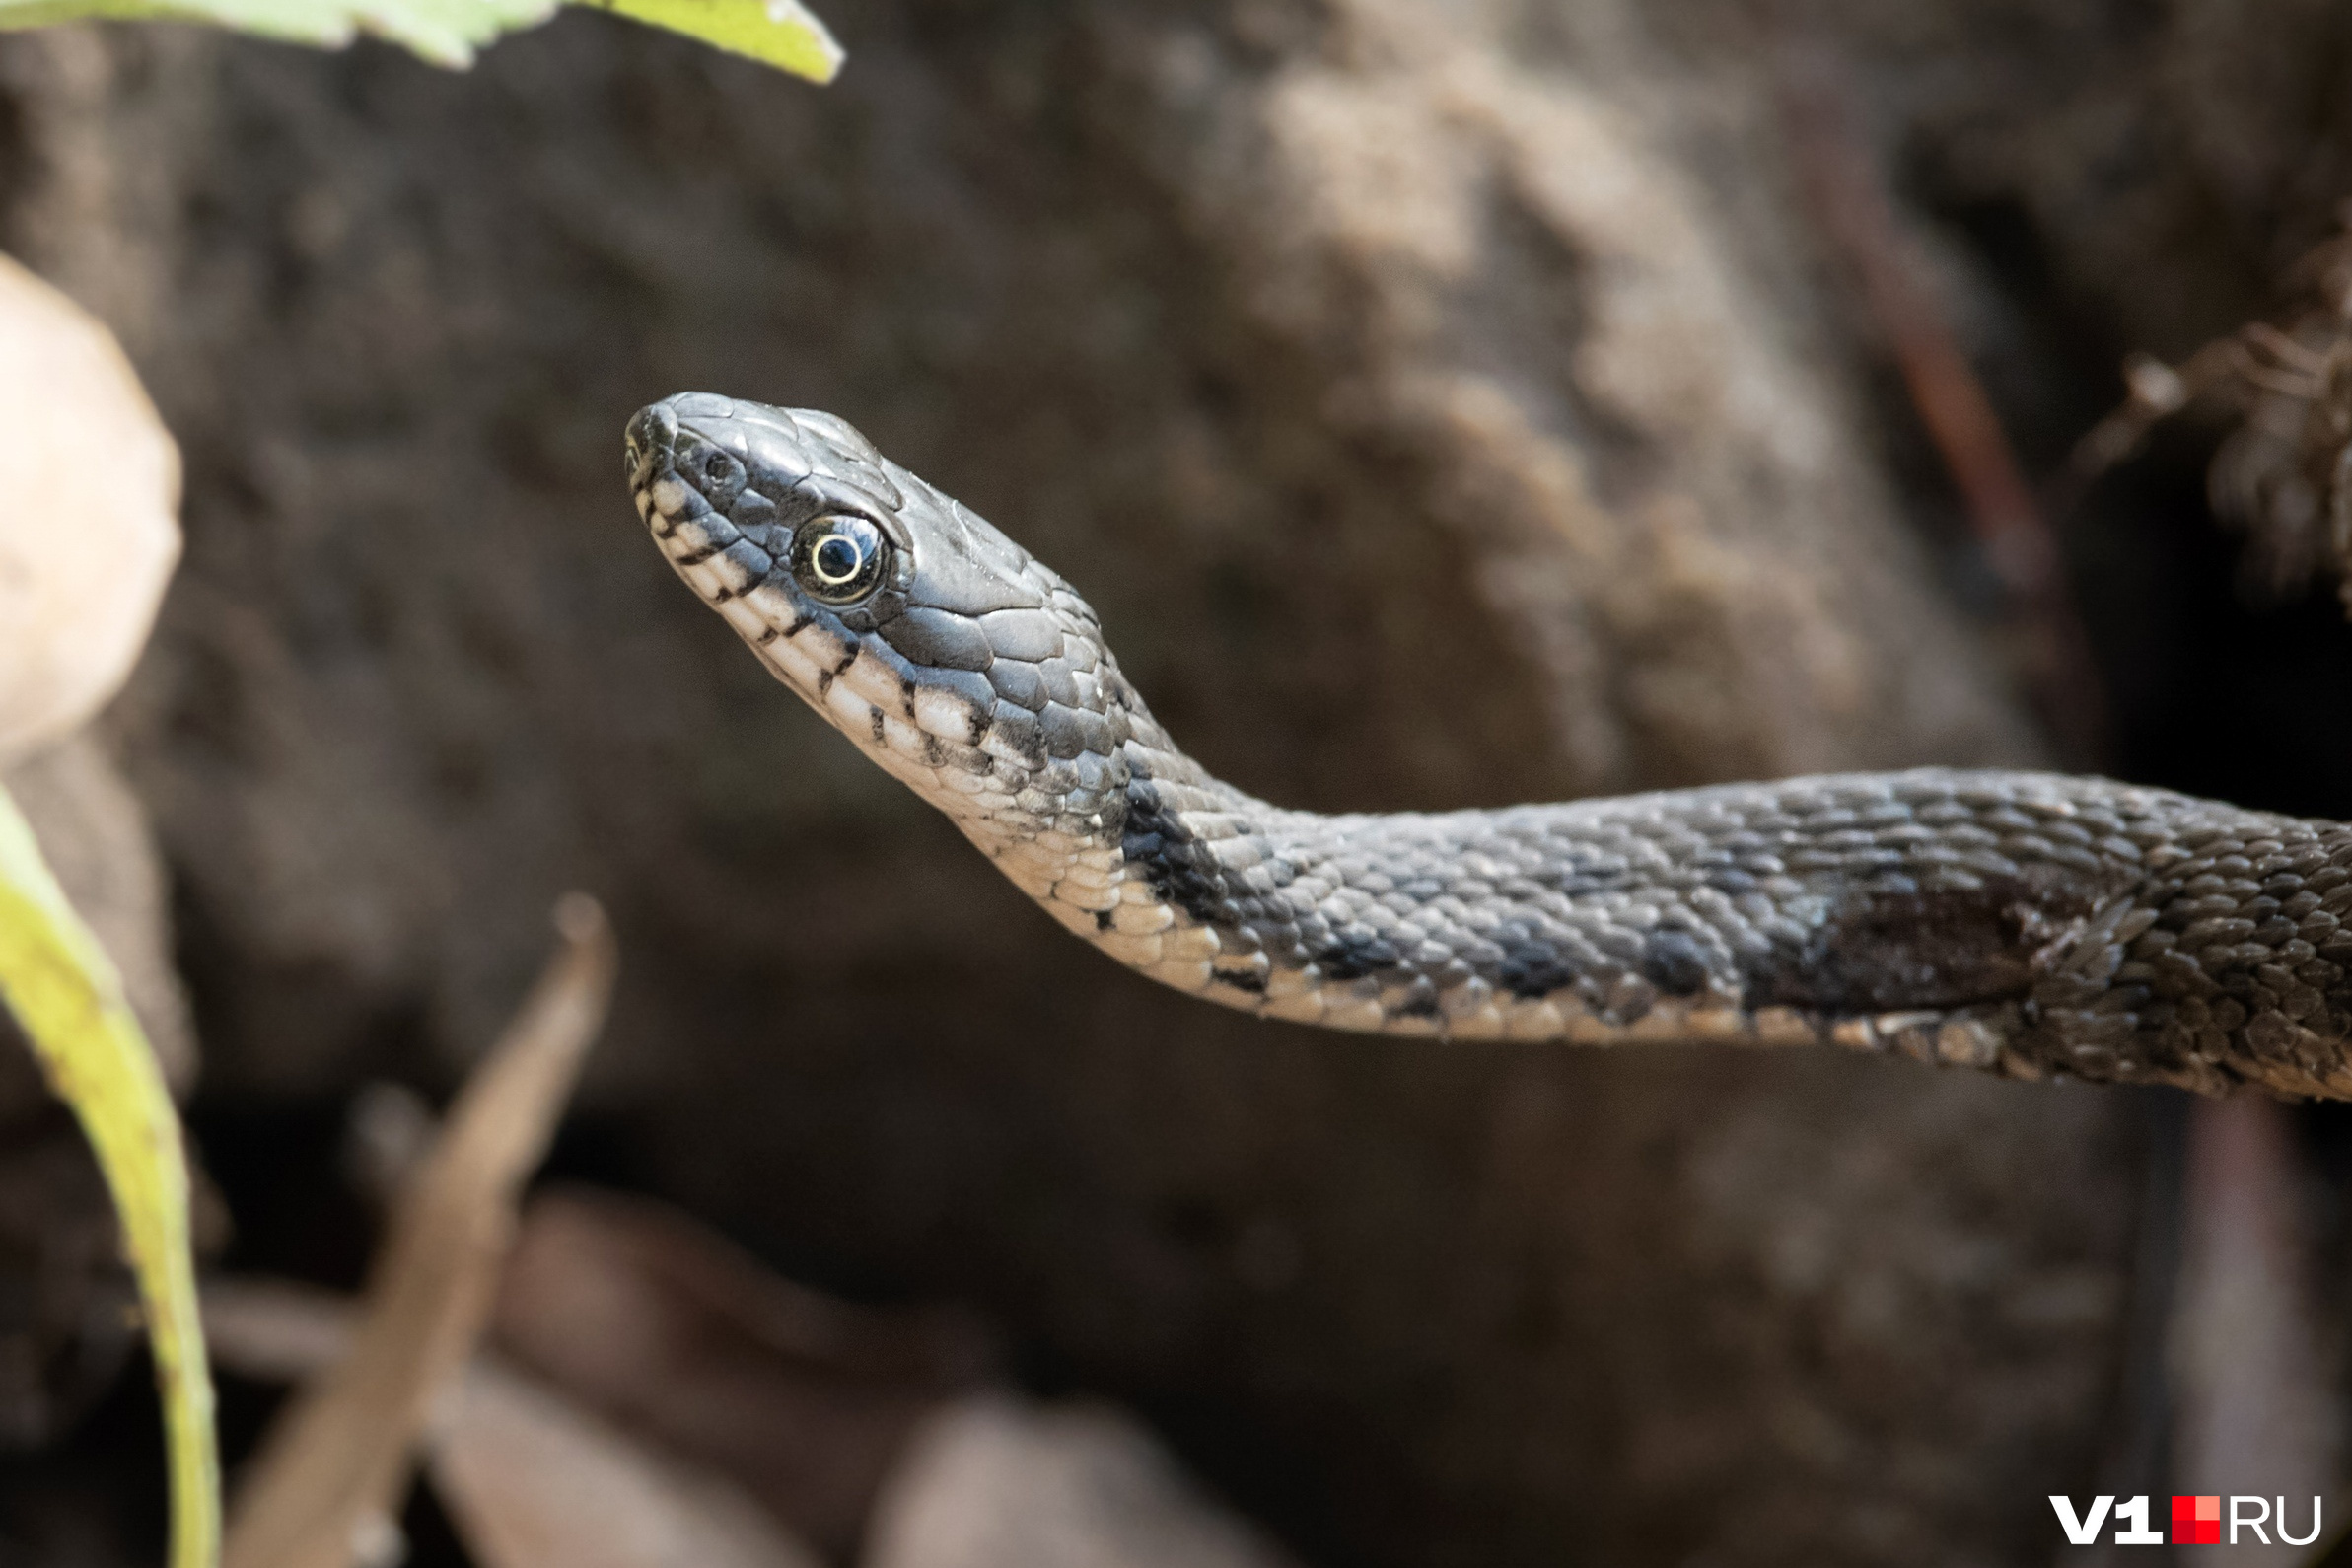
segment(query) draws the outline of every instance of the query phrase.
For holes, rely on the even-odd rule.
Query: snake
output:
[[[1947,767],[1842,773],[1459,812],[1328,815],[1278,808],[1215,777],[1178,748],[1120,671],[1095,610],[1061,576],[954,498],[890,460],[838,415],[687,392],[641,408],[626,424],[624,469],[637,511],[673,569],[787,685],[877,764],[939,810],[1055,921],[1123,965],[1181,991],[1274,1020],[1430,1039],[1823,1046],[1986,1070],[2013,1079],[2167,1084],[2215,1095],[2249,1085],[2283,1097],[2352,1098],[2352,826],[2233,806],[2103,777]]]

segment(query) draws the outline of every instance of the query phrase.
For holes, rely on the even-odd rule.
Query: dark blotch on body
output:
[[[1394,967],[1400,962],[1401,957],[1394,945],[1378,937],[1342,934],[1331,945],[1314,953],[1311,958],[1326,977],[1339,980],[1356,979]]]
[[[1522,935],[1503,940],[1504,956],[1496,973],[1496,981],[1518,999],[1534,1001],[1573,984],[1578,975],[1555,947],[1539,939]]]
[[[2057,867],[2030,866],[2020,876],[1989,878],[1974,890],[1893,894],[1849,893],[1797,954],[1777,953],[1744,964],[1746,1006],[1787,1005],[1844,1014],[1960,1006],[2025,995],[2032,985],[2035,957],[2089,915],[2108,889],[2088,887]]]
[[[1686,931],[1659,930],[1649,934],[1643,955],[1642,968],[1643,976],[1667,995],[1680,997],[1695,995],[1706,987],[1710,972],[1706,949]]]
[[[1223,891],[1201,868],[1209,863],[1207,849],[1191,836],[1173,813],[1163,811],[1157,791],[1148,779],[1130,780],[1121,849],[1126,862],[1142,871],[1155,896],[1177,907],[1198,924],[1231,928],[1233,923],[1223,908]]]

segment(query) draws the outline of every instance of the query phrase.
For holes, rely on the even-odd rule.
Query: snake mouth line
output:
[[[628,424],[624,448],[624,467],[639,516],[677,564],[690,565],[732,542],[737,532],[716,496],[707,495],[685,460],[704,448],[716,453],[724,449],[683,424],[667,403],[643,408]]]
[[[724,449],[677,426],[639,438],[637,422],[632,422],[627,461],[635,509],[675,570],[705,602],[720,606],[773,580],[789,541],[789,531],[774,522],[774,504],[737,484],[737,503],[749,515],[733,519],[697,479],[688,461],[699,446],[720,454]],[[756,508],[742,505],[747,498],[757,503]]]

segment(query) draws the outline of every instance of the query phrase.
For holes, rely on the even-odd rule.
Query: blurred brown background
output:
[[[1250,1022],[1162,992],[1072,945],[935,817],[777,689],[646,546],[617,477],[620,423],[638,404],[688,387],[831,409],[1055,564],[1100,609],[1131,677],[1207,765],[1286,805],[1348,810],[1480,805],[1847,766],[2046,761],[2001,598],[1843,257],[1810,207],[1788,82],[1824,70],[2030,474],[2042,479],[2119,394],[2126,351],[2174,357],[2257,315],[2352,187],[2352,13],[2329,0],[1247,1],[836,3],[849,70],[823,92],[600,16],[570,15],[450,76],[374,44],[329,56],[170,28],[0,38],[0,244],[113,324],[185,451],[187,557],[140,674],[104,728],[159,842],[202,1060],[192,1124],[236,1226],[230,1263],[349,1284],[370,1242],[337,1154],[352,1094],[379,1080],[445,1095],[529,982],[558,891],[594,889],[619,928],[622,995],[553,1169],[683,1204],[799,1279],[866,1301],[959,1301],[994,1324],[1030,1389],[1100,1393],[1143,1412],[1201,1477],[1320,1567],[2015,1563],[2052,1555],[2049,1494],[2164,1490],[2163,1318],[2178,1229],[2180,1105],[2174,1097],[2009,1085],[1876,1061],[1679,1050],[1615,1055],[1359,1039]],[[2352,816],[2352,635],[2326,598],[2251,590],[2203,500],[2212,430],[2184,424],[2092,490],[2061,535],[2112,710],[2109,769],[2260,807]],[[146,1394],[136,1376],[0,1485],[44,1561],[117,1563],[146,1548],[135,1509],[82,1521]],[[2340,1118],[2295,1122],[2319,1279],[2335,1279]]]

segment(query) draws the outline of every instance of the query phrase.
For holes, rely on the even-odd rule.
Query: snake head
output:
[[[625,466],[637,509],[676,572],[726,619],[778,677],[878,762],[944,810],[991,852],[1046,832],[1093,837],[1117,830],[1128,773],[1124,748],[1136,723],[1150,722],[1105,647],[1094,612],[1059,577],[967,509],[887,459],[836,415],[687,392],[641,409],[627,425]]]

